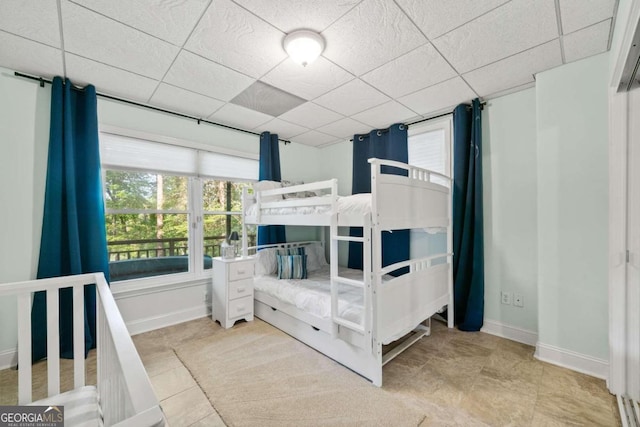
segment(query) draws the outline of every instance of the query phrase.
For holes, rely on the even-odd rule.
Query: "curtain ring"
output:
[[[405,129],[405,125],[404,124],[400,124],[399,126],[399,130],[403,130]]]
[[[362,135],[358,136],[358,141],[363,141],[364,139]]]
[[[379,138],[380,137],[382,136],[382,131],[378,130],[376,134]]]

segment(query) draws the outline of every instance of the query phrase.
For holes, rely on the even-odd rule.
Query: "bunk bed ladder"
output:
[[[332,336],[337,339],[340,327],[347,328],[365,336],[365,343],[369,343],[372,335],[371,320],[370,312],[366,309],[371,306],[371,293],[372,289],[371,270],[371,222],[370,215],[364,215],[363,237],[343,236],[338,234],[338,221],[337,214],[332,215],[330,228],[331,240],[330,260],[331,276],[331,298]],[[355,280],[339,276],[338,267],[338,258],[339,241],[357,242],[363,244],[363,280]],[[364,295],[363,302],[363,317],[360,323],[354,322],[340,316],[338,310],[339,292],[338,288],[340,284],[346,285],[362,289]]]

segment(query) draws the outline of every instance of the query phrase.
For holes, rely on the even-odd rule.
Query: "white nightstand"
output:
[[[249,258],[223,259],[218,257],[213,259],[212,268],[213,272],[212,287],[212,319],[219,321],[223,328],[231,328],[236,320],[244,319],[251,322],[254,317],[253,282],[255,259]]]

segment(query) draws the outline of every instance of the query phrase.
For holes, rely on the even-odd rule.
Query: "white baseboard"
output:
[[[531,331],[512,326],[507,325],[500,322],[489,320],[484,320],[481,331],[489,334],[505,338],[514,341],[533,346],[536,346],[538,340],[538,336],[536,332]]]
[[[563,367],[601,379],[607,380],[609,372],[609,365],[608,361],[546,344],[541,343],[537,343],[534,356],[539,360]]]
[[[13,349],[5,350],[0,352],[0,370],[11,368],[16,366],[18,357],[17,352],[17,348]]]
[[[126,325],[129,331],[130,335],[135,335],[153,330],[162,328],[185,322],[207,316],[211,314],[211,306],[203,304],[199,306],[183,310],[167,313],[162,315],[145,318],[127,322]]]

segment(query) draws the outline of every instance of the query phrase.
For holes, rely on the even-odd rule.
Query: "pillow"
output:
[[[307,256],[307,272],[315,271],[320,269],[324,266],[328,265],[325,255],[324,247],[319,243],[311,243],[305,247]]]
[[[288,180],[282,180],[281,182],[283,188],[303,184],[303,182],[301,181],[296,182]],[[301,197],[299,193],[286,193],[288,194],[283,194],[283,198],[285,199]]]
[[[253,183],[252,187],[255,195],[257,191],[262,191],[282,188],[282,184],[280,182],[263,180],[258,182]],[[262,202],[270,202],[275,201],[282,200],[282,195],[271,195],[273,196],[261,197]]]
[[[277,252],[277,248],[265,248],[257,251],[256,258],[256,275],[271,275],[277,273],[278,269],[277,257],[276,256]]]
[[[277,250],[277,255],[306,255],[305,250],[305,248],[300,246],[301,247],[296,247],[282,248]]]
[[[278,279],[306,279],[307,277],[306,263],[307,255],[277,255],[278,271]]]

